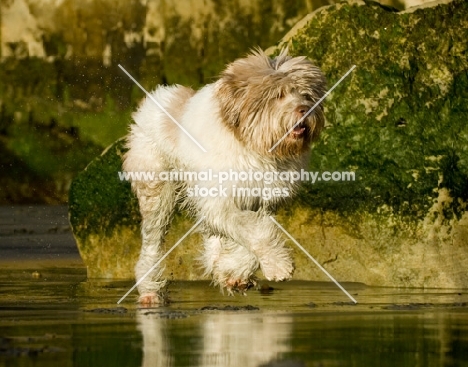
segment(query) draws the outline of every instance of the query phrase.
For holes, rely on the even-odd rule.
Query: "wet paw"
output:
[[[247,290],[249,290],[249,289],[257,286],[257,282],[256,279],[252,278],[247,280],[234,279],[230,279],[226,281],[224,286],[230,296],[234,296],[234,292],[239,293],[246,295]]]

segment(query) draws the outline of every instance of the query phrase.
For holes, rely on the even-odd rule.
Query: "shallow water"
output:
[[[399,289],[367,287],[359,284],[342,284],[359,302],[355,306],[333,283],[302,282],[272,283],[262,291],[250,290],[248,296],[226,297],[206,282],[173,282],[169,289],[172,303],[164,308],[138,309],[135,291],[118,306],[117,302],[131,287],[133,282],[108,282],[87,280],[84,266],[79,257],[68,223],[66,207],[0,207],[0,366],[84,366],[153,366],[287,367],[303,366],[468,366],[468,290],[441,290]]]
[[[437,366],[468,365],[468,291],[373,288],[357,284],[343,284],[359,302],[354,306],[333,283],[297,282],[270,284],[274,289],[249,292],[248,296],[225,297],[207,282],[175,282],[170,285],[171,304],[162,308],[139,309],[135,303],[136,293],[132,294],[118,306],[117,302],[133,284],[129,282],[108,282],[88,281],[84,268],[49,268],[33,274],[34,269],[0,269],[0,366],[242,366]]]

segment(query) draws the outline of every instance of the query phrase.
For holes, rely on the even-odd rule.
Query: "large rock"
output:
[[[353,281],[382,286],[464,287],[468,285],[468,218],[466,207],[468,196],[468,42],[468,3],[462,0],[446,1],[400,13],[371,2],[353,1],[323,8],[306,17],[270,52],[275,53],[286,44],[293,55],[305,55],[314,60],[326,74],[331,87],[353,64],[358,66],[325,101],[327,128],[314,148],[310,166],[311,171],[355,171],[357,180],[344,182],[322,181],[307,185],[294,204],[278,213],[277,220],[326,268],[340,281]],[[139,247],[138,207],[127,183],[118,180],[123,144],[119,141],[91,164],[73,183],[70,194],[70,219],[81,252],[92,277],[131,278]],[[202,275],[196,264],[198,237],[192,234],[168,258],[167,273],[177,279],[197,279]],[[295,250],[296,270],[295,279],[325,280],[324,275],[301,253]],[[170,247],[190,226],[191,222],[183,216],[177,216],[166,244]]]

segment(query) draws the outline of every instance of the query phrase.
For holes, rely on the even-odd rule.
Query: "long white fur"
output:
[[[285,198],[273,198],[266,200],[260,197],[232,198],[232,186],[288,189],[293,194],[299,184],[279,181],[267,186],[264,182],[226,182],[222,185],[227,188],[228,196],[187,198],[187,189],[195,187],[218,187],[218,180],[189,182],[157,181],[150,182],[132,181],[132,187],[138,196],[142,220],[142,245],[140,257],[135,269],[136,278],[140,279],[162,256],[160,249],[177,204],[182,203],[196,217],[205,216],[202,230],[205,238],[201,260],[207,274],[211,274],[215,282],[230,292],[237,290],[243,291],[255,282],[254,273],[260,268],[267,280],[280,281],[291,279],[294,268],[289,249],[285,247],[281,234],[268,216]],[[197,91],[181,86],[159,87],[151,94],[208,152],[204,152],[164,114],[154,102],[147,97],[133,116],[134,122],[128,136],[128,149],[123,164],[124,171],[152,171],[156,172],[178,170],[197,172],[206,172],[211,169],[213,173],[232,170],[237,171],[298,171],[307,161],[308,152],[294,155],[271,155],[253,150],[233,133],[232,129],[222,117],[219,92],[222,79]],[[165,284],[162,265],[139,285],[140,303],[151,304],[163,302],[161,292]],[[278,111],[291,110],[290,105],[311,104],[303,101],[298,93],[292,92],[278,103]],[[264,131],[268,131],[273,123],[278,134],[288,131],[288,127],[274,120],[274,115]],[[285,62],[294,65],[291,58]],[[296,63],[302,65],[302,59]],[[257,55],[267,59],[265,55]]]

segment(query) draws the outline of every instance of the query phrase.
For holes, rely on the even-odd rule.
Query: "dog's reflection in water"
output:
[[[209,313],[201,315],[187,315],[175,313],[164,313],[164,311],[154,311],[142,310],[137,315],[138,327],[143,337],[143,358],[142,367],[161,367],[176,366],[175,360],[185,362],[179,365],[213,367],[257,367],[279,359],[286,353],[290,352],[291,324],[291,317],[286,315],[267,315],[256,313],[237,313],[231,312]]]

